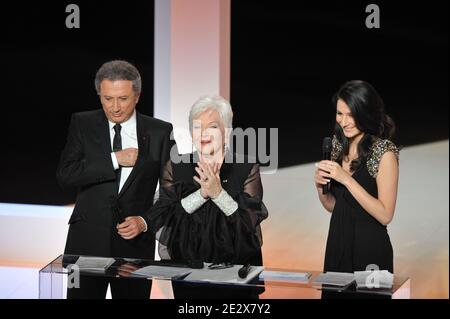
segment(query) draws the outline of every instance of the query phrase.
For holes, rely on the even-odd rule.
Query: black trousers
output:
[[[151,284],[151,280],[147,280],[136,278],[106,278],[82,275],[81,274],[79,288],[67,288],[67,299],[105,299],[108,285],[108,282],[111,286],[111,291],[112,299],[150,299]]]

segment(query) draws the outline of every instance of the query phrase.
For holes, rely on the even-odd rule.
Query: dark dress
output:
[[[250,163],[247,157],[229,153],[227,158],[231,159],[231,163],[223,162],[220,172],[220,176],[223,189],[237,202],[238,208],[232,215],[226,216],[212,200],[208,200],[197,210],[190,214],[186,212],[181,204],[181,200],[199,189],[200,185],[193,180],[193,176],[197,175],[195,169],[198,157],[195,153],[184,155],[190,158],[188,163],[178,163],[168,162],[164,171],[159,194],[159,198],[145,218],[150,232],[154,234],[159,242],[159,252],[162,258],[188,263],[198,261],[215,263],[228,262],[235,264],[243,264],[262,265],[262,256],[261,252],[262,238],[260,223],[269,215],[262,201],[263,192],[258,164]],[[252,297],[247,293],[241,296],[235,292],[230,296],[230,291],[217,289],[185,289],[180,285],[174,285],[174,293],[176,298],[213,298],[236,297]]]
[[[367,212],[363,208],[343,185],[332,180],[331,191],[336,201],[331,217],[325,256],[324,271],[349,272],[366,270],[367,265],[377,265],[380,270],[387,270],[393,273],[393,251],[387,229]],[[380,160],[383,154],[389,151],[394,152],[398,159],[398,148],[388,140],[377,139],[373,144],[366,163],[361,164],[352,176],[368,193],[377,198],[378,194],[376,180]],[[333,145],[332,160],[336,160],[342,150],[342,146],[334,136]]]

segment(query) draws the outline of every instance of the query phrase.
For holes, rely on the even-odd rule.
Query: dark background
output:
[[[231,63],[231,102],[235,109],[234,127],[279,127],[279,163],[282,168],[319,159],[322,138],[331,134],[334,118],[331,97],[340,85],[351,79],[366,80],[375,86],[385,101],[388,111],[397,123],[400,143],[405,146],[448,139],[448,1],[430,1],[420,5],[405,1],[376,1],[381,10],[381,29],[367,29],[365,8],[370,2],[316,2],[232,0]],[[143,91],[137,110],[153,116],[153,1],[127,1],[120,4],[110,1],[79,1],[40,2],[23,1],[2,6],[0,13],[2,89],[2,123],[0,131],[5,145],[1,154],[0,177],[0,202],[52,204],[66,204],[74,201],[74,191],[62,191],[56,183],[55,172],[60,153],[64,145],[71,112],[100,108],[94,85],[95,73],[102,63],[114,59],[125,59],[137,65],[143,79]],[[67,29],[65,8],[68,3],[77,3],[81,10],[81,29]]]
[[[315,161],[321,157],[321,146],[323,137],[331,135],[335,119],[331,98],[340,85],[349,80],[359,79],[367,81],[375,87],[384,100],[387,111],[397,124],[399,142],[405,146],[429,142],[448,138],[448,92],[449,82],[448,47],[449,13],[448,2],[436,1],[418,2],[402,1],[280,1],[234,0],[232,4],[231,79],[231,103],[236,106],[235,126],[252,127],[279,127],[280,167]],[[372,2],[380,6],[381,29],[367,29],[365,7]]]
[[[71,113],[101,108],[94,86],[94,78],[97,70],[104,62],[115,59],[124,59],[136,65],[142,76],[143,90],[137,109],[144,114],[153,115],[153,30],[154,26],[153,1],[78,1],[22,1],[6,5],[1,10],[1,69],[3,74],[2,115],[2,136],[7,146],[2,153],[0,171],[0,202],[63,204],[74,202],[74,191],[62,191],[57,184],[55,174],[61,150],[64,146]],[[80,29],[67,29],[64,22],[69,14],[64,10],[70,2],[80,5]]]

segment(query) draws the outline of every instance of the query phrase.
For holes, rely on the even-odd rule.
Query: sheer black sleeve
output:
[[[239,193],[236,199],[240,208],[238,212],[245,219],[245,214],[250,221],[251,229],[252,227],[255,231],[261,246],[262,244],[262,238],[261,229],[259,225],[262,221],[268,217],[268,211],[262,200],[263,200],[263,190],[260,173],[259,165],[255,163],[244,183],[243,192]]]

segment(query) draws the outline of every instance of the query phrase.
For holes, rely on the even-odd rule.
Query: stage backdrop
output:
[[[142,113],[153,115],[153,101],[163,101],[154,107],[156,117],[181,123],[194,99],[203,94],[222,94],[230,98],[235,114],[234,127],[279,128],[278,161],[280,168],[275,174],[263,175],[264,199],[271,217],[263,223],[265,265],[321,270],[330,215],[321,208],[314,192],[312,162],[319,160],[321,139],[330,135],[334,116],[330,98],[342,82],[353,79],[368,80],[378,89],[399,129],[399,142],[405,147],[400,156],[400,183],[396,215],[389,229],[394,248],[396,274],[412,277],[412,297],[448,297],[448,3],[439,1],[416,7],[408,2],[380,2],[381,29],[367,29],[365,25],[365,5],[358,2],[322,4],[263,1],[232,1],[210,0],[207,5],[197,7],[199,0],[168,0],[164,1],[129,1],[120,5],[104,1],[76,1],[81,10],[81,29],[67,29],[65,25],[67,0],[56,4],[30,2],[4,5],[5,15],[0,21],[2,37],[1,68],[7,76],[1,132],[6,142],[6,155],[1,158],[0,202],[61,205],[71,205],[75,192],[62,192],[55,183],[55,170],[65,139],[71,112],[100,108],[93,84],[96,69],[105,61],[120,58],[134,62],[143,75],[143,94],[138,107]],[[0,213],[0,264],[40,266],[62,251],[70,208],[52,209],[45,206],[20,206],[7,206]],[[188,19],[186,15],[195,8],[197,20]],[[154,32],[154,24],[158,22],[167,26]],[[152,83],[156,73],[163,82]],[[204,55],[206,63],[200,64],[199,54]],[[209,40],[200,50],[201,38]],[[211,42],[211,34],[218,36],[217,42]]]

